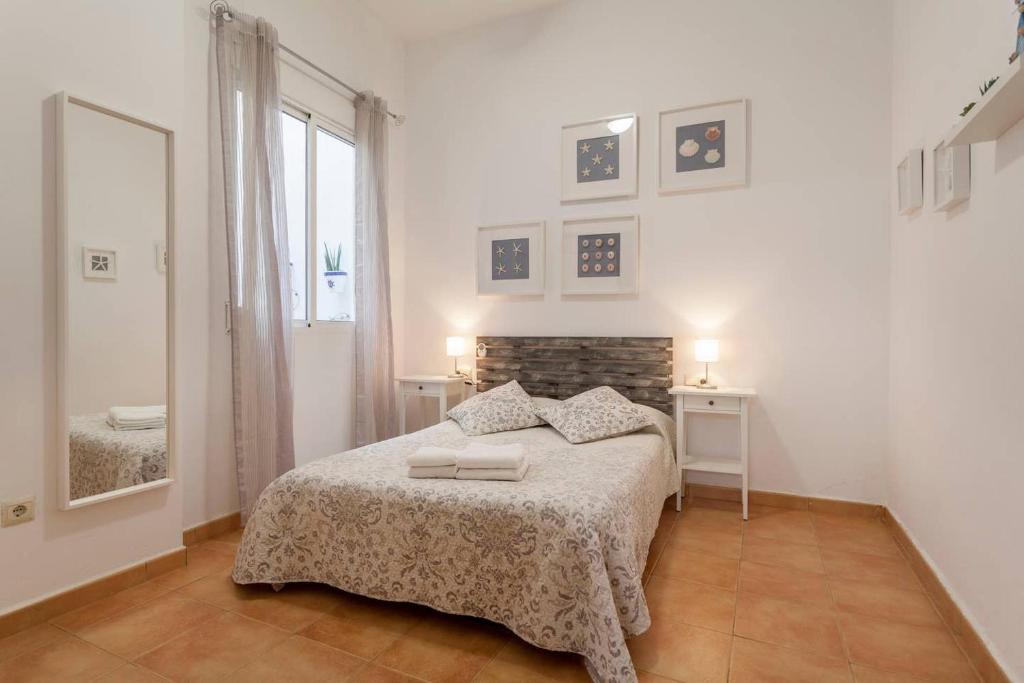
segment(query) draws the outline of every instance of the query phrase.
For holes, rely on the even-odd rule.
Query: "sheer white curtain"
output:
[[[211,182],[211,213],[222,206],[227,242],[230,291],[234,430],[241,517],[246,519],[262,490],[276,477],[294,467],[292,419],[290,287],[287,268],[289,262],[283,179],[283,157],[276,29],[266,21],[232,10],[230,20],[215,16],[210,81],[218,106],[211,108],[211,158],[219,162],[223,183]]]
[[[364,92],[356,100],[356,215],[355,219],[356,433],[357,446],[371,443],[395,436],[398,431],[395,391],[388,246],[387,192],[388,119],[386,102],[371,92]]]

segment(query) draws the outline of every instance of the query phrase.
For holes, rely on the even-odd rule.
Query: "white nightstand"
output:
[[[739,475],[742,480],[742,497],[743,519],[748,519],[748,458],[749,454],[748,421],[748,403],[756,394],[755,389],[722,387],[715,389],[702,389],[690,386],[675,386],[668,391],[674,398],[676,429],[677,474],[680,480],[680,490],[677,494],[677,510],[681,510],[685,484],[685,471],[696,471]],[[740,459],[688,456],[686,449],[686,415],[691,413],[729,415],[738,417],[740,433]]]
[[[450,377],[443,375],[411,375],[397,378],[398,386],[399,434],[406,434],[406,397],[411,396],[419,396],[434,397],[439,400],[439,421],[443,422],[450,405],[453,406],[465,398],[466,377]]]

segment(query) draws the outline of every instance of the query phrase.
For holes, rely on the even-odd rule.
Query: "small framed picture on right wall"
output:
[[[747,99],[737,99],[728,101],[664,111],[659,114],[659,167],[658,172],[659,192],[663,194],[742,186],[746,185],[748,180]]]

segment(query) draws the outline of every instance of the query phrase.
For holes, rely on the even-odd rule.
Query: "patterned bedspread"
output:
[[[387,600],[420,603],[444,612],[482,617],[505,625],[525,640],[539,647],[582,654],[594,681],[627,683],[637,680],[624,638],[644,632],[651,623],[640,580],[665,497],[675,492],[671,418],[652,410],[659,425],[630,435],[574,446],[548,426],[470,438],[451,420],[425,430],[319,460],[282,475],[263,492],[245,528],[233,572],[236,583],[322,582],[353,593]],[[407,479],[404,457],[422,445],[462,447],[471,440],[489,443],[524,443],[532,464],[523,482]]]
[[[167,437],[165,428],[133,431],[116,431],[106,423],[106,414],[92,414],[69,417],[70,489],[71,499],[76,499],[161,479],[167,477]]]

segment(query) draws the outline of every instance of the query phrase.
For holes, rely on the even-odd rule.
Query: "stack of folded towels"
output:
[[[408,476],[412,478],[450,478],[475,480],[522,481],[529,467],[529,462],[525,455],[522,444],[496,445],[474,443],[463,450],[459,450],[437,447],[423,447],[407,457]]]
[[[131,430],[141,430],[162,428],[166,426],[166,405],[155,405],[153,406],[116,406],[109,409],[106,423],[114,429],[120,431]]]

